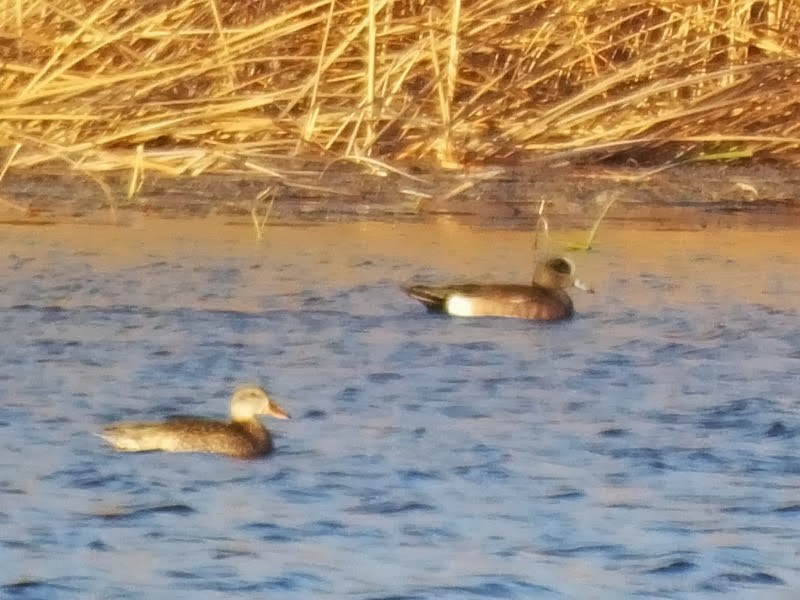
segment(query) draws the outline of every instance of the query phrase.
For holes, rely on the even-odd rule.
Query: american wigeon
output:
[[[414,285],[403,288],[406,293],[422,303],[432,312],[443,312],[453,316],[470,317],[503,317],[550,321],[570,318],[574,312],[572,300],[564,289],[574,286],[594,294],[594,291],[575,278],[575,266],[569,259],[559,257],[550,259],[536,264],[531,285],[513,284],[482,284],[474,283],[436,286]]]
[[[159,450],[173,452],[202,452],[222,454],[239,458],[250,458],[265,455],[272,451],[273,445],[270,433],[256,417],[260,415],[267,415],[286,420],[290,416],[258,386],[248,385],[236,388],[230,403],[230,422],[194,417],[174,417],[161,422],[121,422],[107,426],[100,435],[118,450],[135,452]]]

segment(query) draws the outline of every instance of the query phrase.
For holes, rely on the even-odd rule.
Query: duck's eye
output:
[[[561,258],[557,258],[549,261],[548,266],[555,271],[559,273],[566,274],[570,274],[572,271],[572,267],[570,262],[565,259]]]

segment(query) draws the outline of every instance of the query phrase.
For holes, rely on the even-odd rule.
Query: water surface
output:
[[[540,324],[501,319],[465,320],[433,316],[397,290],[405,281],[528,280],[531,261],[531,236],[521,232],[479,231],[446,225],[341,225],[271,228],[260,244],[246,227],[144,221],[139,227],[7,227],[0,229],[0,551],[0,595],[23,598],[225,598],[251,596],[358,599],[791,597],[800,586],[800,392],[800,239],[796,232],[603,233],[593,252],[573,255],[581,275],[598,289],[595,296],[574,292],[578,317],[566,323]],[[224,416],[232,387],[247,380],[264,384],[295,418],[269,424],[276,437],[277,453],[261,461],[239,461],[210,455],[116,454],[92,433],[115,419],[155,419],[178,413]]]

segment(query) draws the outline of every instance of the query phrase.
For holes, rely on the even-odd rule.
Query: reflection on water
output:
[[[528,280],[531,238],[523,233],[426,226],[348,225],[271,229],[261,245],[247,228],[156,223],[143,228],[0,228],[0,318],[4,342],[0,347],[0,547],[4,556],[0,595],[27,598],[227,598],[239,592],[270,593],[282,598],[509,598],[670,597],[725,595],[742,589],[776,598],[800,587],[800,489],[798,395],[800,376],[800,239],[795,233],[603,233],[594,252],[575,256],[580,274],[599,291],[594,297],[575,291],[576,320],[541,325],[505,319],[459,320],[429,314],[397,290],[401,281]],[[91,433],[112,420],[181,414],[224,415],[232,386],[243,381],[261,382],[297,418],[290,422],[270,422],[278,451],[266,460],[246,462],[198,455],[115,454]]]

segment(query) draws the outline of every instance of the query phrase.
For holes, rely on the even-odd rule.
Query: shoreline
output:
[[[590,229],[608,207],[599,227],[663,230],[744,229],[800,229],[800,170],[784,163],[710,164],[697,163],[650,171],[639,167],[555,166],[544,161],[508,166],[489,166],[460,171],[446,171],[410,165],[405,171],[370,173],[354,163],[338,163],[327,167],[318,161],[281,159],[282,177],[248,171],[230,171],[178,177],[146,172],[135,199],[127,200],[129,171],[87,174],[55,168],[10,169],[0,184],[0,225],[45,225],[57,223],[100,224],[122,226],[146,216],[168,219],[191,219],[221,217],[231,222],[253,225],[255,220],[264,221],[264,226],[375,221],[385,222],[424,223],[445,220],[477,227],[513,229],[533,229],[543,208],[549,227],[559,229]]]

